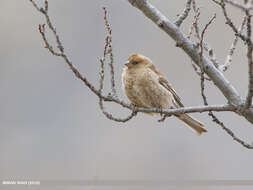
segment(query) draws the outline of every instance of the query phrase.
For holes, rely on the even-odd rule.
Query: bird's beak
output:
[[[131,64],[128,60],[125,64],[125,66],[130,67]]]

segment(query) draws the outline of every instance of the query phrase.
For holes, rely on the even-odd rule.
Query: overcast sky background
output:
[[[213,180],[217,179],[232,180],[249,180],[253,179],[252,166],[253,151],[245,148],[234,141],[205,114],[193,114],[206,125],[208,133],[199,137],[178,120],[172,117],[167,119],[164,123],[157,123],[158,117],[152,117],[143,113],[126,123],[117,123],[106,118],[99,109],[98,100],[80,80],[76,79],[62,59],[52,56],[45,48],[38,31],[38,25],[46,22],[41,14],[35,10],[28,0],[0,0],[1,41],[0,46],[0,55],[1,59],[0,72],[0,179],[73,180],[95,179],[108,180],[129,180],[133,179],[142,180]],[[121,90],[121,72],[128,55],[137,52],[147,55],[164,74],[181,97],[183,102],[187,106],[202,105],[202,100],[200,94],[200,81],[191,66],[191,61],[181,49],[175,47],[175,42],[125,0],[94,0],[84,1],[80,0],[68,1],[55,0],[49,2],[49,14],[56,27],[65,48],[66,53],[78,70],[90,80],[94,85],[98,86],[99,58],[103,53],[105,33],[102,7],[107,6],[113,33],[113,46],[115,58],[115,69],[117,88],[121,98],[127,101]],[[217,17],[214,23],[209,28],[205,38],[214,49],[220,62],[224,61],[233,38],[230,28],[224,25],[224,19],[221,11],[210,1],[201,1],[201,26],[202,28],[216,12]],[[239,92],[242,97],[247,93],[247,61],[245,57],[246,51],[240,41],[231,67],[225,75]],[[249,142],[253,142],[253,127],[246,120],[232,113],[218,113],[219,118],[240,137]],[[181,12],[186,0],[174,1],[150,0],[158,8],[171,20],[175,20],[177,14]],[[226,100],[213,84],[209,83],[206,90],[209,102],[213,104],[225,104]],[[107,109],[117,116],[124,117],[129,112],[116,105],[106,104]],[[230,9],[237,26],[241,20],[241,13],[234,9]],[[182,27],[187,34],[193,18],[191,14]],[[220,189],[216,187],[202,187],[199,189]],[[230,187],[222,187],[221,189],[237,189]],[[84,187],[73,187],[73,189],[84,189]],[[9,189],[22,188],[8,186]],[[95,189],[109,189],[102,187],[96,187]],[[58,189],[52,186],[47,189]]]

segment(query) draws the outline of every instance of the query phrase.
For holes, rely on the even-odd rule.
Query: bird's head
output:
[[[132,69],[141,68],[150,67],[152,65],[152,61],[147,57],[143,55],[135,53],[135,54],[130,55],[128,58],[127,62],[125,64],[128,69]]]

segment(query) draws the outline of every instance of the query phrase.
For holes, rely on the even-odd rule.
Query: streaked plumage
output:
[[[122,74],[122,82],[124,90],[126,95],[134,106],[148,108],[155,108],[166,109],[184,107],[179,97],[175,91],[162,74],[162,73],[157,70],[150,59],[140,54],[132,54],[128,59],[128,60]],[[187,114],[181,114],[176,116],[184,122],[195,131],[196,131],[199,136],[202,132],[207,132],[202,123],[191,117]]]

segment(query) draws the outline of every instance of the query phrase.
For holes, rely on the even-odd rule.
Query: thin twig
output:
[[[201,71],[201,84],[200,82],[201,86],[201,93],[204,103],[204,105],[208,105],[206,95],[205,97],[204,90],[205,89],[204,82],[205,80],[204,75],[205,71],[204,70],[203,64],[200,63],[202,63],[203,53],[203,46],[204,36],[207,29],[216,17],[216,16],[215,14],[205,26],[201,34],[200,43],[199,63]]]
[[[238,1],[232,0],[224,0],[225,2],[233,6],[242,10],[243,11],[248,11],[253,9],[252,5],[250,2],[246,2],[245,0],[244,4],[243,4],[238,3]]]
[[[198,24],[200,13],[200,9],[201,8],[197,7],[196,1],[194,0],[192,2],[192,7],[195,14],[195,16],[194,16],[196,19],[196,23],[193,25],[195,30],[196,36],[199,40],[200,38],[199,28]]]
[[[199,68],[193,63],[192,62],[192,66],[197,75],[201,76],[201,72]],[[211,79],[205,76],[204,75],[205,80],[211,81]]]
[[[219,70],[220,70],[224,72],[230,67],[232,61],[232,57],[234,53],[238,40],[238,35],[236,35],[229,50],[229,52],[227,56],[226,60],[224,64],[219,66]],[[238,29],[238,32],[241,33],[243,29],[246,22],[246,17],[244,17],[241,25]]]
[[[194,27],[195,29],[196,35],[198,36],[199,35],[198,30],[199,32],[198,27],[198,21],[200,16],[200,12],[198,8],[195,13],[195,11],[194,9],[195,15],[194,16],[194,20],[190,28],[189,35],[188,33],[187,37],[189,40],[193,32]],[[195,2],[194,0],[192,1]]]
[[[249,149],[253,149],[253,144],[251,144],[251,145],[240,139],[241,138],[236,137],[232,130],[226,127],[223,122],[221,122],[211,111],[207,114],[212,117],[212,121],[213,121],[219,125],[223,130],[225,130],[226,133],[230,135],[233,139],[234,140],[241,144],[243,146]]]
[[[225,2],[230,3],[233,1],[222,0],[219,2],[214,1],[216,0],[211,0],[214,2],[218,4],[222,9],[227,24],[231,27],[237,37],[238,36],[246,45],[247,43],[247,54],[249,71],[249,78],[248,91],[245,103],[242,110],[242,113],[251,106],[253,94],[253,65],[252,60],[253,44],[251,40],[251,16],[247,7],[247,9],[243,9],[246,15],[247,36],[246,34],[246,36],[241,33],[236,27],[233,23],[231,19],[229,17],[227,13]]]
[[[41,12],[41,10],[38,6],[34,1],[35,0],[30,0],[30,1],[36,9],[37,11]]]
[[[216,123],[229,135],[233,138],[233,140],[237,141],[239,143],[243,146],[249,149],[253,149],[253,145],[251,145],[245,142],[239,138],[235,136],[235,135],[232,131],[232,130],[226,127],[223,122],[220,121],[217,116],[216,117],[212,111],[209,111],[208,114],[212,119],[212,121]],[[201,93],[204,104],[204,105],[208,106],[208,103],[207,98],[204,91],[205,91],[204,80],[205,82],[204,75],[204,70],[202,66],[201,79]],[[201,34],[201,38],[200,45],[201,50],[200,55],[200,59],[202,59],[203,53],[202,55],[203,51],[202,43],[203,41],[204,35],[208,27],[212,22],[215,18],[215,14],[210,21],[206,24],[204,29],[203,30]]]
[[[107,32],[107,36],[106,36],[104,49],[103,56],[100,60],[101,66],[100,64],[101,69],[100,72],[99,89],[99,93],[102,94],[103,85],[104,81],[104,69],[106,58],[106,57],[109,53],[110,58],[109,67],[110,65],[111,83],[111,87],[114,99],[115,98],[117,98],[116,89],[115,90],[114,71],[113,62],[112,43],[112,31],[109,23],[107,17],[107,11],[105,7],[103,7],[104,13],[104,19],[105,25]],[[106,111],[104,105],[104,101],[102,97],[99,97],[99,104],[100,108],[105,116],[109,119],[112,120],[119,122],[126,122],[133,118],[137,113],[133,108],[132,111],[130,115],[124,118],[119,118],[115,117],[110,113]]]
[[[100,59],[101,66],[100,66],[101,68],[100,73],[99,72],[100,76],[99,85],[100,83],[99,88],[99,93],[101,94],[103,89],[104,77],[104,64],[105,66],[104,61],[103,59]],[[101,100],[103,99],[101,98],[100,98]]]
[[[203,56],[203,47],[204,35],[207,29],[214,20],[216,18],[216,14],[214,14],[214,15],[210,20],[205,26],[201,34],[200,45],[200,58],[204,57]]]
[[[49,43],[46,37],[45,32],[45,24],[39,25],[39,28],[38,28],[43,40],[45,44],[45,48],[47,48],[53,55],[58,56],[62,56],[62,54],[55,51],[51,45]]]
[[[126,122],[130,120],[135,116],[137,115],[137,113],[133,108],[131,113],[130,115],[125,117],[126,118],[121,118],[115,117],[110,113],[105,110],[102,99],[100,99],[99,104],[100,108],[105,116],[109,119],[117,122]]]
[[[195,16],[194,14],[194,19],[189,31],[187,38],[190,39],[191,36],[193,32],[193,30],[195,30],[195,34],[196,38],[200,41],[200,36],[198,23],[200,15],[200,8],[197,7],[195,0],[192,0],[192,5],[193,9]],[[202,44],[205,51],[207,51],[211,61],[212,61],[216,68],[219,64],[214,53],[213,49],[206,43],[202,40]],[[192,64],[194,70],[200,77],[201,73],[201,72],[198,67],[194,64]],[[206,80],[210,81],[210,78],[204,76]],[[196,45],[199,47],[199,44]]]
[[[49,13],[44,10],[48,10],[48,4],[46,0],[45,3],[45,7],[47,7],[47,9],[43,8],[38,8],[37,4],[32,0],[30,0],[37,10],[45,16],[47,23],[48,26],[49,24],[49,28],[53,33],[56,40],[56,42],[60,51],[62,51],[61,53],[55,52],[54,50],[48,41],[45,34],[45,24],[41,25],[39,25],[39,31],[45,44],[45,46],[49,51],[51,53],[56,56],[59,56],[63,58],[77,78],[78,78],[94,93],[99,97],[104,97],[102,98],[109,101],[111,99],[101,95],[97,89],[83,76],[81,74],[73,65],[69,59],[65,54],[63,51],[63,47],[60,39],[56,32],[56,28],[55,30],[51,22],[50,18],[48,14]]]
[[[211,0],[220,6],[222,10],[224,16],[226,20],[226,24],[228,24],[231,28],[235,34],[236,35],[244,42],[247,43],[248,40],[246,36],[240,33],[235,25],[229,17],[226,9],[226,5],[224,0],[222,0],[219,2],[218,2],[214,0]],[[252,47],[252,42],[251,45]]]
[[[200,35],[198,23],[200,15],[200,8],[198,8],[196,3],[195,0],[193,0],[192,3],[193,10],[195,14],[194,16],[194,20],[189,33],[187,37],[189,38],[191,35],[193,28],[195,29],[195,34],[196,38],[200,41],[201,40],[201,36]],[[203,45],[204,50],[207,51],[208,55],[209,56],[211,61],[217,69],[219,65],[219,63],[217,59],[213,49],[212,49],[210,45],[203,41],[202,43]]]
[[[192,0],[187,0],[185,8],[182,13],[178,16],[178,18],[175,22],[175,26],[176,24],[179,28],[180,26],[187,17],[191,9],[191,6]]]
[[[239,1],[229,0],[220,0],[220,2],[217,0],[212,0],[213,2],[221,6],[222,6],[222,4],[226,3],[232,5],[232,6],[241,10],[244,12],[247,11],[252,10],[253,8],[251,3],[245,1],[244,4],[241,4],[237,2]]]
[[[205,26],[201,34],[200,45],[200,53],[199,58],[200,56],[200,61],[199,66],[200,64],[201,73],[201,93],[204,103],[204,105],[208,105],[206,95],[205,97],[204,90],[205,86],[204,85],[204,79],[205,81],[204,75],[205,71],[204,70],[203,64],[201,64],[202,63],[203,53],[203,46],[204,36],[207,29],[216,17],[216,14],[214,14],[214,15],[210,20]]]
[[[105,53],[108,53],[110,57],[110,61],[109,64],[110,68],[111,84],[112,95],[116,97],[117,97],[117,94],[115,86],[115,80],[114,75],[115,77],[114,68],[114,64],[113,66],[114,60],[114,58],[112,48],[112,30],[110,25],[108,21],[107,15],[107,11],[106,7],[103,7],[104,13],[104,20],[107,32],[108,32],[107,38],[108,42],[107,42],[109,47],[108,51]]]
[[[249,78],[248,87],[248,91],[244,108],[244,110],[248,109],[251,105],[252,104],[253,90],[253,65],[252,56],[253,48],[251,44],[251,32],[252,34],[251,27],[251,16],[253,15],[250,15],[249,11],[246,11],[247,21],[246,27],[247,29],[247,39],[250,39],[247,42],[247,49],[248,67],[248,72]]]

